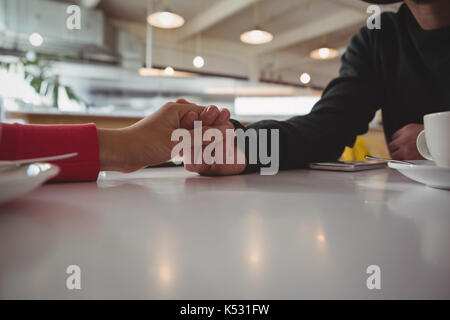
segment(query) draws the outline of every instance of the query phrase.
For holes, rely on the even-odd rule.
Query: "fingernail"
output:
[[[211,106],[209,106],[205,108],[201,113],[202,114],[206,114],[211,110]]]
[[[216,112],[214,107],[212,106],[208,106],[206,110],[204,116],[209,119],[215,116]]]
[[[223,121],[227,120],[228,116],[227,112],[226,112],[222,110],[220,113],[219,117],[218,118],[219,121]]]

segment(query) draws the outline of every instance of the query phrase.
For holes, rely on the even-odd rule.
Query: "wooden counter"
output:
[[[67,113],[56,113],[18,112],[8,111],[10,112],[6,112],[6,117],[10,119],[21,119],[30,124],[71,124],[94,123],[100,128],[120,128],[128,126],[142,119],[141,117],[115,116],[89,114]]]

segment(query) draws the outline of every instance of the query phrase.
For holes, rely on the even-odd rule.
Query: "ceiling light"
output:
[[[201,55],[201,35],[200,33],[196,35],[195,43],[197,56],[193,59],[193,63],[194,67],[199,69],[203,67],[205,65],[205,61],[203,57]]]
[[[325,60],[332,59],[338,56],[339,54],[339,52],[335,49],[327,47],[322,47],[311,51],[310,56],[311,58],[319,60]]]
[[[198,68],[202,68],[203,67],[205,63],[204,58],[200,56],[197,56],[193,59],[193,63],[194,67]]]
[[[310,83],[311,79],[311,78],[310,74],[306,73],[302,73],[300,76],[300,82],[304,84],[306,84]]]
[[[180,27],[184,24],[185,20],[182,16],[167,10],[167,11],[156,12],[151,14],[147,17],[147,22],[151,25],[158,28],[168,29],[172,29]]]
[[[39,33],[35,32],[36,33],[32,33],[29,37],[29,41],[32,46],[37,47],[41,46],[43,44],[44,40],[42,36]]]
[[[250,44],[258,45],[259,44],[264,44],[269,42],[273,40],[273,36],[270,32],[256,28],[255,29],[245,32],[240,35],[240,40],[245,43]]]
[[[254,13],[254,23],[255,27],[251,30],[245,32],[240,35],[240,40],[245,43],[250,44],[257,45],[264,44],[269,42],[273,40],[273,35],[269,32],[259,27],[260,20],[259,11],[258,0],[255,0],[253,5]]]
[[[169,76],[173,76],[175,72],[175,70],[171,67],[169,66],[164,69],[164,73]]]

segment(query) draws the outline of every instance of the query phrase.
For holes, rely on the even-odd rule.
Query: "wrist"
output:
[[[124,157],[127,153],[124,149],[128,144],[126,140],[126,134],[120,129],[97,129],[98,134],[99,146],[99,150],[100,170],[105,171],[126,171]]]

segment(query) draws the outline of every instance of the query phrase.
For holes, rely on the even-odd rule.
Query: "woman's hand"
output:
[[[173,103],[168,103],[154,113],[148,116],[131,126],[121,129],[98,129],[98,134],[100,149],[100,164],[101,170],[106,170],[126,172],[131,172],[147,166],[159,164],[170,160],[172,149],[179,141],[171,141],[172,132],[176,129],[183,128],[191,130],[192,123],[200,118],[200,113],[203,118],[209,118],[213,119],[214,127],[224,132],[227,126],[222,124],[228,123],[230,115],[229,111],[225,109],[219,111],[217,107],[211,106],[207,108],[188,103],[187,101],[180,99]],[[207,125],[202,127],[203,131],[208,129]],[[192,131],[190,136],[194,136]]]

